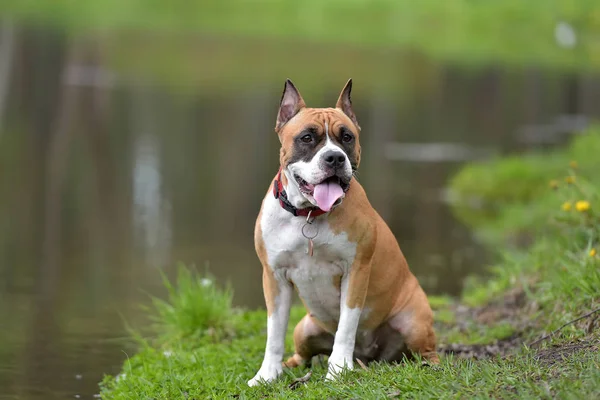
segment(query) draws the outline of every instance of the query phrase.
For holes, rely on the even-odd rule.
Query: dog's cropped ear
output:
[[[340,109],[342,111],[349,117],[359,130],[361,129],[359,125],[355,114],[352,108],[351,94],[352,86],[352,79],[349,79],[341,93],[336,104],[336,108]]]
[[[307,107],[301,95],[294,85],[291,80],[287,79],[286,80],[282,96],[276,122],[275,131],[279,132],[283,126],[297,114],[302,108]]]

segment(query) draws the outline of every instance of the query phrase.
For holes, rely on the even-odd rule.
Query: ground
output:
[[[442,363],[438,367],[412,361],[396,364],[374,363],[345,373],[337,383],[324,382],[326,358],[315,358],[312,368],[285,370],[284,376],[272,385],[249,388],[246,384],[260,366],[266,338],[266,316],[264,311],[247,311],[231,308],[231,291],[218,288],[208,277],[195,275],[183,267],[176,285],[169,284],[170,296],[167,300],[154,300],[155,336],[149,339],[137,334],[140,352],[123,363],[122,373],[116,377],[107,376],[100,385],[103,399],[175,399],[238,398],[242,399],[283,398],[323,399],[438,398],[600,398],[600,257],[600,160],[600,130],[591,129],[571,143],[566,149],[524,156],[505,158],[467,166],[450,183],[456,199],[455,214],[469,225],[491,249],[500,249],[487,277],[469,280],[462,298],[429,297],[434,309]],[[301,307],[293,307],[290,324],[294,324],[305,314]],[[286,358],[292,352],[291,328],[288,333]]]

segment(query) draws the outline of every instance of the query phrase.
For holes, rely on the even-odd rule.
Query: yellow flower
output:
[[[574,160],[569,163],[569,164],[572,169],[576,169],[578,168],[578,164],[576,160],[575,162]]]
[[[589,202],[584,200],[581,200],[576,202],[575,207],[577,211],[582,212],[588,211],[590,208],[590,204]]]
[[[570,211],[572,207],[572,206],[571,202],[566,202],[562,204],[562,209],[565,211]]]
[[[589,253],[590,258],[591,257],[595,257],[597,253],[596,249],[592,248]]]
[[[565,182],[569,184],[571,184],[575,182],[576,181],[576,177],[574,176],[568,176],[565,178]]]
[[[557,180],[551,180],[549,183],[550,188],[555,189],[557,189],[559,185],[559,184]]]

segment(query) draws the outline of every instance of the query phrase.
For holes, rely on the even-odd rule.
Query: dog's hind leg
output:
[[[436,350],[436,336],[433,327],[433,313],[430,307],[425,294],[421,288],[417,288],[411,299],[405,307],[388,321],[390,327],[401,334],[407,349],[412,353],[419,354],[423,360],[431,364],[439,364],[439,359]],[[398,352],[398,357],[402,354]]]
[[[310,362],[313,356],[321,354],[329,355],[333,349],[334,336],[319,326],[308,313],[296,326],[294,330],[294,334],[295,354],[286,361],[284,365],[291,368]]]

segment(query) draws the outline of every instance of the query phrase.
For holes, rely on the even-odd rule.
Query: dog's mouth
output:
[[[298,175],[294,173],[294,178],[298,184],[299,188],[302,193],[309,194],[313,195],[314,188],[315,186],[307,182]]]
[[[319,183],[314,185],[309,183],[296,174],[293,175],[298,184],[299,190],[303,193],[312,196],[320,209],[327,212],[332,208],[334,204],[339,203],[345,192],[349,189],[350,181],[346,181],[337,176],[330,176]]]

